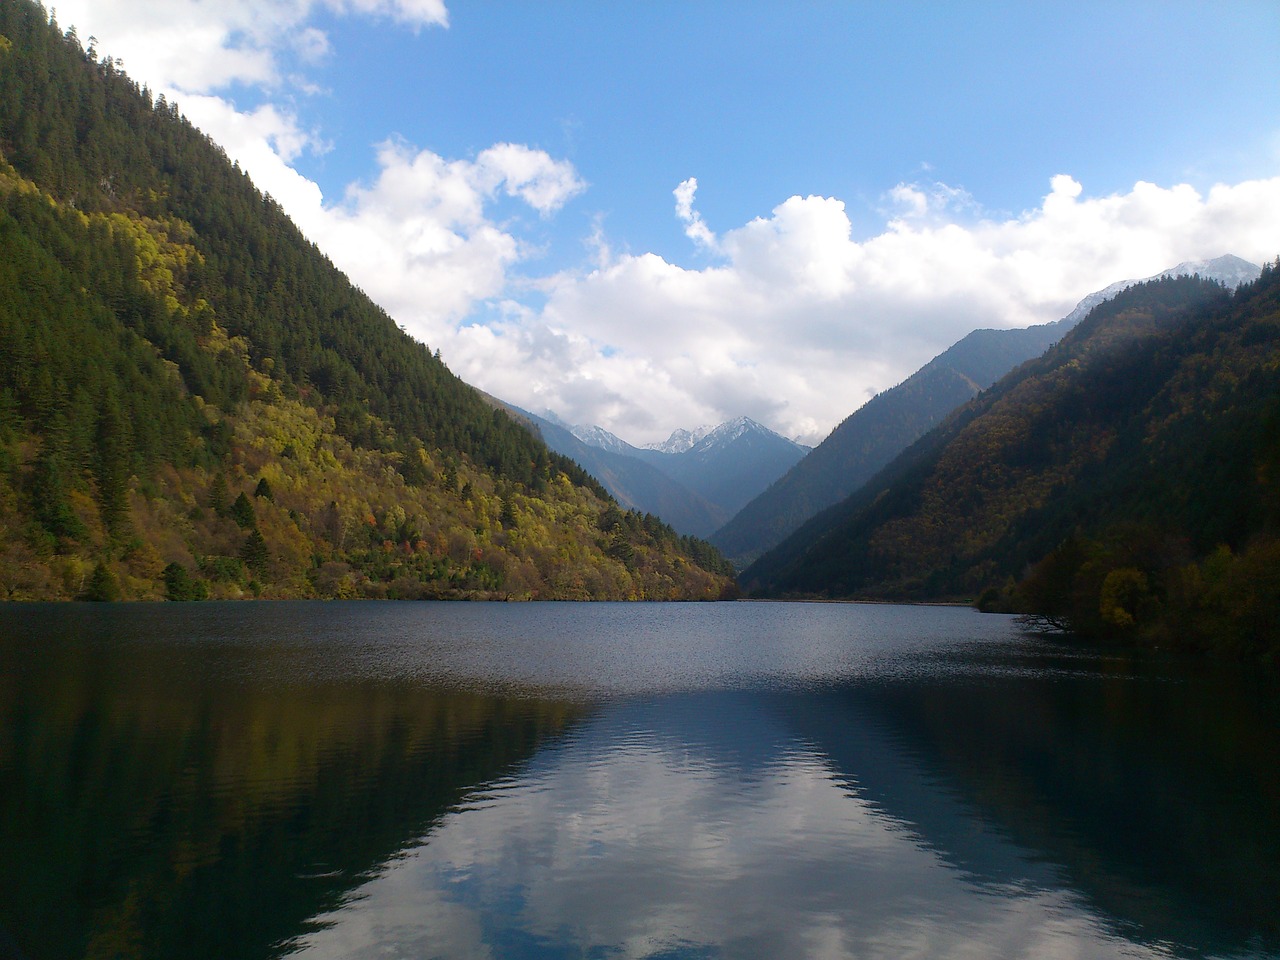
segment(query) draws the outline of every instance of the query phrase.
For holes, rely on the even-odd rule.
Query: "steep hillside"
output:
[[[877,396],[842,422],[814,451],[729,521],[710,538],[740,569],[780,542],[806,520],[855,492],[898,454],[968,400],[1025,361],[1038,356],[1070,330],[1094,308],[1140,280],[1121,281],[1085,297],[1071,313],[1057,322],[1023,329],[983,329],[972,332],[899,385]],[[1227,254],[1214,260],[1185,262],[1148,279],[1197,274],[1234,288],[1258,278],[1258,266]]]
[[[0,6],[0,501],[0,597],[325,596],[709,597],[725,590],[723,561],[653,519],[621,512],[596,482],[462,382],[354,287],[226,157],[161,98],[155,102],[116,67],[58,31],[37,3],[9,0]]]
[[[744,583],[759,594],[928,599],[972,597],[990,587],[986,602],[1023,610],[1089,635],[1201,643],[1255,650],[1280,646],[1273,610],[1280,606],[1280,332],[1280,270],[1269,266],[1258,281],[1233,294],[1198,278],[1167,279],[1134,287],[1096,309],[1043,357],[1021,367],[927,435],[847,501],[815,518],[742,574]]]
[[[711,536],[712,543],[742,568],[773,547],[811,517],[857,490],[898,454],[957,408],[1018,364],[1040,354],[1064,332],[1056,323],[1023,329],[974,331],[896,387],[879,394],[846,419],[815,449]]]

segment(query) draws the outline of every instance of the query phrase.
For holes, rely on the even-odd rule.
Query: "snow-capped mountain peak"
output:
[[[743,416],[721,424],[704,433],[690,449],[702,451],[724,447],[750,432],[765,435],[775,435],[777,434],[748,417]]]
[[[625,441],[603,428],[595,425],[575,425],[568,428],[575,437],[590,446],[607,451],[624,454],[628,454],[634,451],[633,447]]]
[[[644,448],[664,453],[675,454],[683,453],[689,450],[716,428],[710,425],[703,425],[691,431],[680,428],[675,429],[666,441],[647,444]]]
[[[666,442],[649,444],[647,449],[669,454],[683,454],[688,453],[701,454],[725,448],[744,436],[755,435],[761,438],[773,438],[795,446],[804,452],[811,448],[780,435],[749,417],[742,416],[715,426],[702,426],[693,430],[675,429]]]
[[[1258,266],[1237,256],[1228,254],[1210,260],[1186,261],[1159,276],[1198,275],[1205,278],[1215,280],[1232,289],[1256,280],[1262,272]]]
[[[1129,280],[1119,281],[1089,295],[1082,299],[1072,312],[1059,322],[1064,328],[1073,326],[1099,304],[1112,298],[1129,287],[1151,280],[1197,274],[1203,278],[1217,281],[1232,289],[1257,279],[1261,272],[1257,265],[1236,256],[1228,254],[1210,260],[1186,261],[1143,280]]]

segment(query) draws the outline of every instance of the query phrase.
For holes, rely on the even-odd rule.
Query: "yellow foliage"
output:
[[[1148,595],[1148,583],[1146,575],[1137,569],[1126,567],[1111,570],[1103,581],[1099,601],[1099,613],[1104,621],[1114,626],[1124,628],[1131,627],[1135,624],[1138,604]]]

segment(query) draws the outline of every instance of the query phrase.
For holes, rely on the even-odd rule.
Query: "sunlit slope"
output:
[[[438,355],[413,340],[338,271],[217,147],[176,112],[47,22],[43,7],[19,0],[0,5],[0,526],[0,598],[266,596],[715,597],[729,585],[719,556],[649,517],[621,512],[596,482],[450,373]]]

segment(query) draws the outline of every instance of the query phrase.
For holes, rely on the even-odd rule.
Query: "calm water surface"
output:
[[[1021,635],[1012,621],[956,608],[789,604],[544,604],[249,603],[176,605],[13,605],[0,607],[0,958],[306,958],[1280,957],[1280,683],[1275,672],[1077,649]]]

